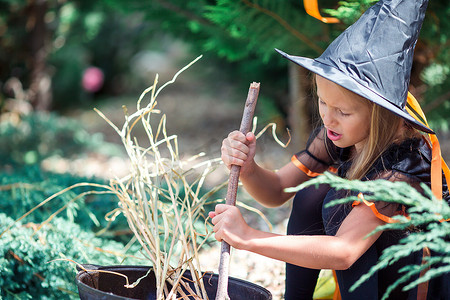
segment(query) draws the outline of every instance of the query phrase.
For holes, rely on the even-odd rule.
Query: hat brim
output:
[[[275,49],[279,54],[293,62],[309,70],[314,73],[331,81],[373,102],[379,105],[410,122],[414,127],[424,132],[434,134],[433,130],[414,119],[405,109],[400,108],[393,104],[391,102],[374,91],[356,81],[336,68],[306,57],[294,56],[288,54],[278,49]]]

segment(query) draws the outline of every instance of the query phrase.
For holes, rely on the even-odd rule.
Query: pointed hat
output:
[[[429,133],[434,133],[431,129],[417,121],[405,110],[407,99],[414,50],[425,15],[428,0],[381,0],[366,11],[354,24],[349,27],[331,43],[321,56],[315,59],[289,55],[278,49],[274,49],[288,59],[301,66],[395,113],[410,122],[414,127]]]

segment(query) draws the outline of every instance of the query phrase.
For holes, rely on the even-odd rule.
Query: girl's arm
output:
[[[309,179],[308,176],[297,168],[294,164],[290,162],[277,171],[270,171],[259,166],[255,163],[254,169],[252,173],[240,175],[240,180],[243,184],[245,189],[253,198],[266,207],[275,207],[281,205],[294,196],[295,193],[287,193],[283,191],[289,187],[294,187]]]
[[[293,187],[309,179],[309,177],[297,168],[294,164],[290,162],[279,170],[275,172],[263,168],[256,163],[254,159],[256,146],[256,139],[253,133],[249,133],[245,135],[238,131],[234,131],[223,141],[221,150],[222,154],[222,159],[225,165],[230,168],[232,164],[241,166],[240,176],[240,180],[249,194],[256,200],[267,207],[271,207],[280,206],[292,197],[295,193],[285,193],[284,188]]]
[[[365,237],[378,226],[383,224],[366,205],[355,206],[343,222],[335,236],[310,236],[290,235],[286,236],[260,231],[249,227],[236,207],[218,204],[214,212],[209,213],[214,225],[215,238],[220,241],[224,240],[235,248],[250,251],[268,257],[300,266],[315,269],[330,269],[341,270],[348,269],[359,257],[365,253],[381,234],[381,232]]]

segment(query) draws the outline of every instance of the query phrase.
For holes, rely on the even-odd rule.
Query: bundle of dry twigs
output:
[[[157,283],[157,299],[172,299],[173,295],[190,296],[195,295],[204,299],[208,299],[203,283],[198,252],[210,233],[207,229],[204,207],[214,193],[225,186],[226,182],[213,188],[201,196],[200,191],[207,177],[219,164],[219,159],[205,159],[199,162],[203,154],[184,160],[180,159],[176,135],[168,135],[166,129],[166,116],[158,110],[156,98],[162,89],[175,81],[177,76],[201,57],[199,57],[177,73],[172,80],[157,89],[157,75],[152,86],[143,92],[137,103],[137,112],[125,116],[125,123],[121,129],[114,125],[102,112],[97,111],[115,130],[120,137],[130,160],[130,173],[125,177],[111,180],[109,189],[119,198],[119,208],[110,214],[112,219],[117,213],[123,213],[126,217],[130,228],[142,247],[144,254],[151,260]],[[145,129],[148,147],[142,147],[133,135],[133,129],[139,124]],[[193,289],[183,278],[183,272],[190,269],[193,285]],[[142,101],[149,96],[148,105],[141,107]],[[200,222],[205,222],[204,228],[195,227]],[[173,286],[169,291],[168,285]]]

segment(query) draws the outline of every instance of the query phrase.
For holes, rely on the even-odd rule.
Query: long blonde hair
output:
[[[362,149],[358,154],[354,153],[352,160],[352,164],[346,175],[347,179],[362,179],[368,172],[370,168],[381,155],[392,144],[401,142],[406,138],[419,135],[419,133],[410,126],[400,117],[386,109],[368,100],[364,99],[371,107],[371,119],[369,133],[367,140]]]

